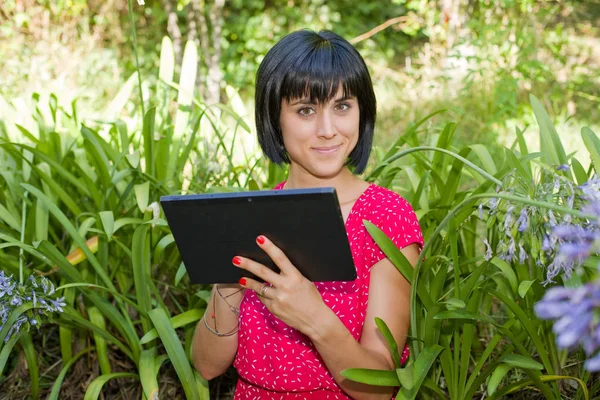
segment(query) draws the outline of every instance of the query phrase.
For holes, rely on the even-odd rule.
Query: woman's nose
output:
[[[328,138],[335,136],[335,129],[333,121],[332,116],[326,112],[322,113],[322,117],[318,126],[317,133],[319,137]]]

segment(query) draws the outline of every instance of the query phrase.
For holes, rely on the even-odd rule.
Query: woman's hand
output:
[[[250,259],[238,256],[234,257],[233,264],[250,272],[268,283],[263,284],[251,278],[240,278],[240,283],[243,287],[255,291],[263,304],[267,307],[269,311],[286,324],[309,336],[310,328],[316,326],[319,320],[319,316],[326,312],[327,308],[314,284],[303,276],[282,251],[267,238],[261,235],[255,240],[260,248],[266,252],[280,270],[279,274],[264,265]]]

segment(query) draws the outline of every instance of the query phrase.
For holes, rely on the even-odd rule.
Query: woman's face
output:
[[[322,179],[333,178],[344,168],[349,155],[358,142],[360,112],[357,97],[343,98],[343,92],[341,87],[335,96],[327,103],[319,104],[311,103],[309,98],[299,98],[288,101],[283,100],[280,117],[280,124],[284,145],[290,160],[290,172],[299,173],[305,172]]]

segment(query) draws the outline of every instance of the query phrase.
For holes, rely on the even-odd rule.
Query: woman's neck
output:
[[[345,199],[355,199],[369,184],[352,173],[348,168],[344,168],[340,173],[333,177],[329,178],[320,178],[313,175],[298,173],[291,168],[289,174],[283,189],[293,189],[315,187],[335,187],[340,202],[344,203]]]

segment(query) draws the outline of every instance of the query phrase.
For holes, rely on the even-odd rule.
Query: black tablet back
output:
[[[307,189],[276,190],[175,196],[163,196],[160,201],[187,271],[192,283],[237,283],[242,276],[255,277],[232,264],[232,257],[239,255],[256,260],[278,272],[277,268],[267,255],[255,243],[257,235],[265,235],[281,249],[306,278],[312,281],[350,281],[356,279],[356,272],[336,193],[334,188]]]

